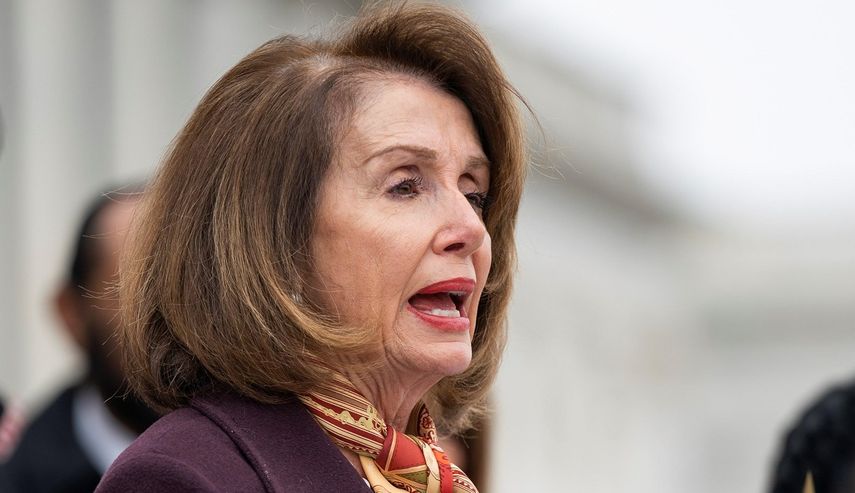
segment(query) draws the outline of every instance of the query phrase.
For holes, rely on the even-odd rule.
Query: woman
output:
[[[112,465],[97,491],[370,491],[478,491],[436,444],[437,426],[443,433],[459,430],[474,418],[493,378],[504,343],[504,328],[515,258],[513,232],[524,176],[523,141],[513,93],[482,36],[466,19],[435,6],[406,6],[365,11],[334,40],[310,42],[287,36],[268,42],[242,60],[212,87],[177,138],[145,200],[121,284],[129,328],[125,336],[127,364],[135,390],[159,410],[175,410],[150,428]]]

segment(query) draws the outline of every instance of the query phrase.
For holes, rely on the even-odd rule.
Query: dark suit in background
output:
[[[77,387],[72,387],[63,392],[29,425],[17,447],[7,463],[0,465],[0,490],[4,493],[12,492],[55,493],[92,492],[100,479],[100,474],[86,456],[74,433],[72,418],[73,398]]]

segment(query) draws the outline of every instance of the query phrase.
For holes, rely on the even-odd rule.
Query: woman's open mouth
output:
[[[428,286],[420,290],[408,300],[408,309],[413,312],[423,320],[433,325],[446,330],[469,330],[469,320],[466,306],[475,286],[475,281],[468,278],[456,278],[439,282]]]

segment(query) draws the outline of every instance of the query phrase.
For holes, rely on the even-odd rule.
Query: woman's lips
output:
[[[475,280],[461,277],[442,281],[427,286],[419,291],[409,299],[407,308],[422,320],[442,330],[455,331],[469,331],[470,322],[466,309],[466,305],[475,287]]]
[[[407,309],[420,319],[438,329],[453,332],[468,332],[471,323],[468,317],[461,316],[457,317],[438,316],[415,309],[413,306],[408,304]]]

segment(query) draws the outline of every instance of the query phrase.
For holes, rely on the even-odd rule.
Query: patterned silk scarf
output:
[[[416,432],[417,436],[399,432],[385,423],[374,406],[343,376],[337,374],[332,382],[316,391],[299,396],[317,421],[337,445],[358,454],[367,478],[375,493],[477,493],[477,489],[465,473],[452,463],[437,443],[436,427],[425,406],[421,404],[411,419],[409,428]]]

